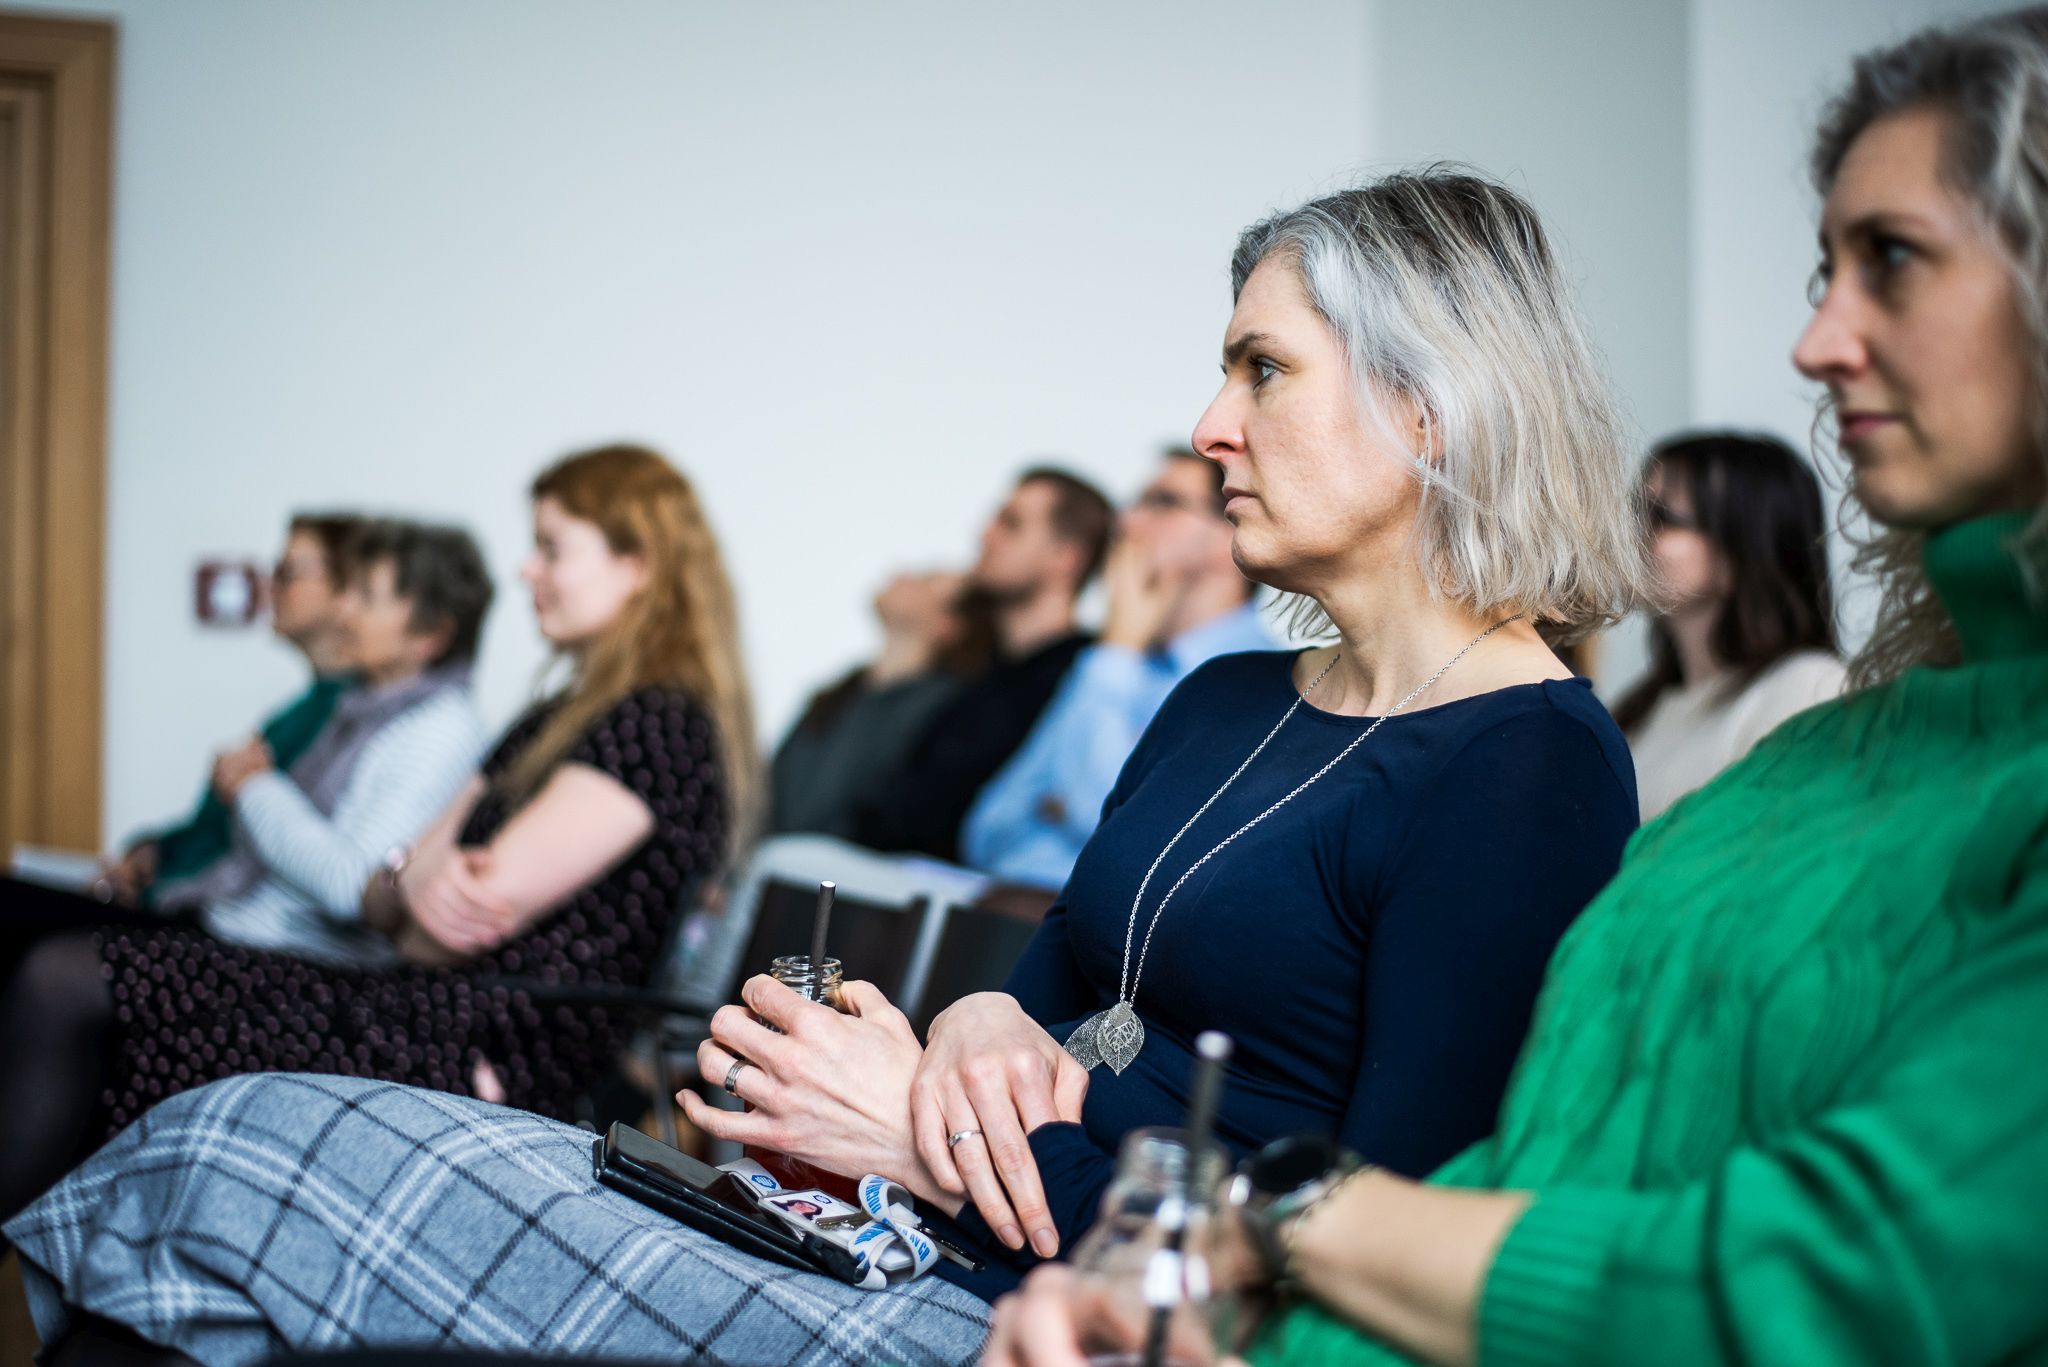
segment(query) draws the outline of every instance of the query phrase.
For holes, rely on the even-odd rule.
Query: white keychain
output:
[[[723,1170],[741,1175],[754,1190],[762,1209],[798,1232],[812,1234],[851,1253],[862,1274],[860,1289],[877,1290],[922,1276],[934,1265],[940,1253],[930,1237],[921,1232],[911,1193],[899,1185],[872,1174],[859,1182],[860,1207],[819,1189],[788,1190],[760,1164],[747,1158],[722,1165]]]

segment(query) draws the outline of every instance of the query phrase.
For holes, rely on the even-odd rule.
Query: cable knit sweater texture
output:
[[[1482,1364],[2048,1363],[2048,1070],[2040,1062],[2048,1028],[2048,616],[2008,549],[2023,517],[1964,523],[1930,540],[1926,565],[1965,645],[1960,667],[1922,670],[1792,718],[1738,765],[1637,834],[1619,873],[1559,947],[1494,1137],[1459,1155],[1430,1179],[1446,1185],[1531,1190],[1535,1199],[1495,1257],[1478,1308]],[[1269,1327],[1254,1363],[1367,1364],[1396,1356],[1318,1308],[1300,1307]]]

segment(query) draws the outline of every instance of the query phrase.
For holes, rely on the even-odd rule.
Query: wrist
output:
[[[1143,654],[1155,646],[1159,634],[1156,629],[1119,619],[1113,615],[1105,623],[1098,639],[1098,644],[1114,646]]]
[[[1246,1159],[1225,1187],[1225,1201],[1237,1210],[1247,1236],[1257,1252],[1268,1280],[1279,1285],[1299,1279],[1305,1233],[1320,1223],[1313,1218],[1357,1179],[1375,1170],[1333,1140],[1317,1136],[1295,1136],[1276,1141]]]
[[[1317,1197],[1300,1208],[1281,1228],[1279,1238],[1282,1251],[1281,1277],[1288,1283],[1300,1285],[1311,1281],[1317,1269],[1328,1267],[1342,1251],[1342,1245],[1357,1240],[1358,1226],[1344,1218],[1359,1192],[1385,1173],[1375,1165],[1361,1164],[1331,1181]]]

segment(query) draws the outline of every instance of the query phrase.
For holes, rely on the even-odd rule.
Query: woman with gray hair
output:
[[[1088,1230],[1125,1133],[1180,1120],[1189,1102],[1195,1034],[1222,1027],[1240,1042],[1217,1133],[1240,1152],[1296,1129],[1330,1130],[1394,1170],[1420,1175],[1487,1132],[1554,943],[1613,870],[1636,818],[1632,768],[1619,729],[1536,630],[1583,631],[1629,610],[1646,575],[1629,466],[1609,396],[1536,216],[1512,191],[1477,175],[1434,167],[1329,198],[1253,227],[1239,244],[1221,391],[1195,430],[1195,449],[1222,468],[1236,560],[1248,576],[1294,594],[1328,645],[1221,657],[1194,671],[1167,700],[1125,767],[1067,887],[1003,991],[970,998],[938,1017],[925,1045],[871,985],[849,984],[842,1016],[761,976],[715,1018],[699,1064],[750,1108],[731,1112],[682,1096],[700,1129],[849,1175],[885,1174],[912,1192],[925,1219],[981,1260],[875,1294],[771,1268],[594,1184],[585,1133],[466,1100],[333,1078],[269,1078],[205,1088],[163,1105],[7,1228],[32,1272],[45,1328],[61,1333],[63,1300],[212,1361],[239,1361],[289,1346],[435,1339],[485,1347],[822,1363],[967,1362],[980,1352],[991,1300]],[[235,1252],[288,1225],[268,1258]]]
[[[1803,713],[1649,829],[1560,951],[1495,1132],[1420,1183],[1331,1154],[1321,1169],[1282,1180],[1272,1163],[1248,1166],[1223,1227],[1243,1266],[1314,1298],[1274,1320],[1250,1355],[1256,1367],[1426,1362],[1507,1364],[2040,1363],[2048,1360],[2048,1073],[2039,1063],[2048,1015],[2048,295],[2048,10],[2034,9],[1920,36],[1862,59],[1822,125],[1812,167],[1823,199],[1815,312],[1793,355],[1801,372],[1822,383],[1857,501],[1880,530],[1864,554],[1886,594],[1876,632],[1851,671],[1862,691]],[[1054,1271],[1001,1311],[989,1362],[1003,1367],[1073,1367],[1120,1335],[1086,1284]]]

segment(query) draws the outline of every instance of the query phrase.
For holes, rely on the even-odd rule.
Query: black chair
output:
[[[672,1110],[664,1102],[677,1091],[679,1074],[693,1082],[694,1050],[708,1033],[709,1019],[700,1006],[661,989],[549,983],[520,978],[487,978],[479,984],[486,988],[503,988],[523,994],[537,1006],[604,1011],[628,1016],[645,1046],[645,1061],[653,1081],[658,1137],[673,1146],[678,1140]],[[929,903],[922,897],[898,905],[840,894],[831,914],[828,953],[893,997],[899,991],[925,921]],[[766,970],[776,956],[808,953],[818,888],[771,878],[764,880],[750,938],[740,960],[740,978]],[[728,985],[727,1000],[737,1000],[738,980]]]
[[[899,905],[842,895],[836,897],[829,923],[828,956],[842,960],[849,977],[872,982],[894,1001],[900,992],[930,904],[921,897]],[[771,878],[764,882],[752,931],[741,959],[740,979],[766,971],[777,956],[808,955],[819,890]]]
[[[1040,923],[1006,910],[977,906],[955,906],[941,911],[945,918],[935,937],[928,965],[913,987],[913,1000],[905,1008],[920,1039],[927,1037],[932,1021],[941,1010],[969,994],[1000,989]]]

